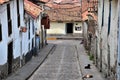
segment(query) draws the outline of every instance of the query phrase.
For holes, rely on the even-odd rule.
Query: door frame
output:
[[[73,34],[73,31],[74,23],[70,22],[72,23],[66,23],[66,33],[69,34]],[[72,24],[72,32],[70,33],[68,33],[68,24]]]

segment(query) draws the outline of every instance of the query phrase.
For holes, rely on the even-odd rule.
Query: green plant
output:
[[[89,53],[89,59],[93,61],[94,59],[94,55],[91,53]]]

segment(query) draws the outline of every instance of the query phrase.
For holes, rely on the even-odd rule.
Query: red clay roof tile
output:
[[[48,6],[52,8],[51,10],[47,10],[46,13],[48,13],[49,16],[51,21],[81,21],[81,5],[79,0],[53,0],[55,1],[51,0],[50,2],[46,4]]]
[[[24,5],[26,6],[24,6],[27,13],[31,15],[33,18],[37,18],[39,15],[41,11],[42,13],[42,9],[38,6],[31,2],[27,0],[24,0]]]
[[[89,0],[90,2],[88,4],[88,0],[83,0],[82,3],[82,19],[83,21],[87,19],[88,19],[88,15],[87,17],[88,14],[92,16],[93,16],[94,20],[98,21],[97,20],[97,17],[98,19],[97,15],[93,14],[95,13],[88,12],[88,8],[90,7],[91,9],[89,10],[95,10],[93,8],[94,6],[98,6],[98,5],[97,1],[99,0]],[[96,1],[96,2],[95,3],[95,1]]]
[[[68,9],[57,9],[47,10],[46,12],[49,16],[51,21],[81,21],[81,16],[80,7],[75,7],[77,8],[72,9],[74,8]]]
[[[10,0],[0,0],[0,4],[2,4],[9,1]]]

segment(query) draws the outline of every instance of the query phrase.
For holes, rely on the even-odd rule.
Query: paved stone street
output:
[[[67,39],[63,44],[63,41],[59,41],[61,40],[57,41],[54,41],[54,44],[57,44],[55,51],[51,54],[50,54],[48,58],[40,67],[33,75],[29,80],[81,80],[82,77],[80,70],[80,69],[77,57],[77,52],[75,47],[75,43],[73,41],[71,44],[71,41],[67,41]]]
[[[29,79],[30,80],[105,80],[97,70],[95,66],[92,63],[92,61],[89,61],[88,57],[85,53],[85,51],[82,44],[79,43],[82,41],[78,40],[50,40],[52,41],[48,41],[48,43],[51,43],[56,45],[56,47],[52,53],[50,54],[49,55],[45,62],[41,65],[38,69]],[[92,74],[93,76],[93,78],[88,78],[82,79],[83,76],[87,74]],[[92,66],[90,70],[86,70],[84,69],[85,65],[88,65],[86,64],[91,64],[91,66]]]

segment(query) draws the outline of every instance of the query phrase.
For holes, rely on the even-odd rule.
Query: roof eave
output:
[[[2,2],[1,1],[0,5],[2,5],[12,0],[7,0]]]

